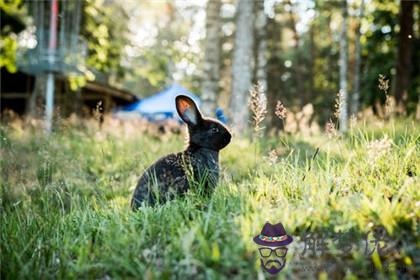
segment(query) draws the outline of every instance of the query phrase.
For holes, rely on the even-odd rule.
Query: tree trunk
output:
[[[34,86],[33,91],[30,95],[27,101],[27,115],[32,118],[41,118],[42,116],[42,112],[44,108],[45,101],[46,79],[46,75],[44,74],[38,74],[35,78]]]
[[[234,49],[232,68],[232,85],[231,106],[232,122],[233,129],[239,132],[243,132],[247,127],[249,117],[248,100],[248,92],[251,86],[252,80],[253,58],[253,46],[254,40],[253,35],[253,21],[254,17],[253,10],[254,2],[247,0],[238,0],[236,16],[236,27]]]
[[[256,16],[255,28],[256,40],[256,80],[260,82],[262,86],[264,93],[266,93],[267,87],[267,73],[266,69],[267,63],[267,58],[266,54],[267,48],[267,34],[266,29],[267,21],[267,17],[264,11],[264,0],[260,0],[255,2]]]
[[[360,42],[361,32],[361,22],[364,16],[364,0],[362,0],[361,3],[359,10],[359,15],[358,24],[356,28],[355,49],[355,58],[354,79],[354,83],[353,87],[354,87],[352,99],[351,114],[356,116],[359,109],[360,89],[360,84],[361,62],[361,46]]]
[[[401,113],[405,110],[405,104],[404,104],[408,97],[408,91],[411,81],[412,57],[413,17],[413,13],[414,1],[409,0],[405,1],[402,0],[400,3],[400,13],[399,22],[400,26],[399,41],[398,52],[396,66],[396,79],[395,90],[394,94],[396,99],[398,111]]]
[[[278,55],[282,53],[281,44],[282,39],[281,37],[282,33],[281,31],[282,27],[279,22],[276,21],[275,18],[269,18],[267,22],[267,44],[268,52],[269,56],[267,64],[267,103],[268,131],[273,130],[276,132],[282,128],[282,122],[275,114],[275,110],[276,104],[278,100],[284,102],[285,97],[283,93],[283,84],[280,78],[283,71],[282,66],[283,64],[281,59]]]
[[[339,66],[340,88],[340,112],[339,116],[340,132],[347,132],[347,124],[348,114],[347,110],[348,106],[347,101],[347,73],[348,69],[347,54],[348,50],[347,25],[347,14],[348,16],[347,7],[347,0],[342,2],[342,27],[340,41],[340,59]]]
[[[307,94],[306,99],[309,103],[313,103],[312,96],[314,96],[315,80],[315,74],[316,76],[315,69],[315,62],[317,54],[317,50],[316,48],[317,46],[315,42],[315,27],[313,23],[310,25],[309,36],[310,55],[309,70],[309,90],[307,90]]]
[[[290,5],[289,13],[290,19],[290,27],[293,33],[294,43],[294,49],[296,53],[296,58],[294,67],[297,83],[297,93],[300,97],[300,104],[302,108],[308,101],[309,97],[308,99],[307,93],[305,89],[303,69],[302,61],[302,57],[299,48],[300,40],[300,36],[297,30],[297,24],[294,11],[293,13],[293,5],[291,1],[286,2]]]
[[[204,79],[202,83],[202,103],[203,101],[202,109],[205,115],[209,116],[213,116],[215,112],[216,106],[217,95],[219,91],[220,69],[220,43],[221,25],[220,16],[221,0],[209,0],[207,4],[206,13],[206,35],[205,48],[204,71]]]

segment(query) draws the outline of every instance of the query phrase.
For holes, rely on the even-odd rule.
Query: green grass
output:
[[[19,130],[6,125],[1,127],[1,279],[99,278],[192,279],[210,278],[255,279],[265,274],[259,266],[258,251],[252,240],[266,221],[282,223],[295,240],[289,247],[288,264],[277,276],[282,279],[313,278],[351,279],[382,278],[415,278],[419,277],[420,157],[420,125],[413,120],[390,121],[380,128],[370,125],[360,124],[343,137],[330,139],[324,135],[305,137],[294,135],[259,140],[255,154],[255,144],[237,137],[221,154],[222,178],[212,197],[202,197],[194,190],[164,205],[143,208],[137,213],[130,212],[129,201],[138,177],[149,164],[167,153],[182,150],[184,145],[183,136],[176,135],[160,138],[134,131],[124,134],[122,128],[98,129],[93,126],[64,126],[47,139],[37,129]],[[382,256],[376,252],[368,257],[359,249],[342,256],[332,244],[326,253],[311,258],[307,256],[301,257],[304,232],[331,235],[340,231],[350,233],[352,241],[360,245],[366,233],[378,226],[383,226],[395,249]],[[381,138],[386,134],[392,141],[391,148],[374,161],[369,155],[373,149],[368,147],[372,140]],[[279,157],[274,165],[270,165],[266,157],[271,149],[278,149]],[[319,153],[311,163],[311,158],[319,146]]]

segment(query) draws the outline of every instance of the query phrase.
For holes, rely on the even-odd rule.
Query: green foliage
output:
[[[85,2],[84,9],[84,15],[81,34],[87,39],[88,51],[87,65],[100,72],[114,74],[120,77],[123,75],[123,69],[121,63],[121,58],[123,54],[123,47],[128,44],[127,35],[127,25],[128,19],[122,6],[118,3],[100,0],[90,0]]]
[[[125,59],[129,61],[124,85],[134,92],[138,92],[143,97],[162,89],[175,81],[182,84],[194,92],[199,93],[200,84],[198,83],[201,78],[198,70],[202,62],[203,50],[196,47],[202,47],[200,42],[197,46],[189,41],[194,27],[197,23],[193,21],[195,15],[199,10],[196,4],[186,2],[179,6],[171,1],[146,1],[144,2],[136,3],[132,9],[138,11],[131,21],[135,23],[139,30],[132,30],[132,39],[129,45],[130,53]],[[192,65],[197,70],[189,73],[184,67]],[[180,74],[183,77],[173,78],[174,73]],[[183,69],[180,69],[179,64],[183,64]],[[142,40],[135,37],[145,38]]]
[[[322,135],[307,138],[298,136],[262,139],[257,166],[252,143],[244,139],[236,139],[221,153],[222,181],[211,197],[203,197],[193,191],[164,205],[143,208],[137,213],[130,212],[129,201],[139,174],[159,156],[182,149],[183,141],[181,136],[158,139],[141,133],[125,134],[115,128],[98,131],[93,127],[80,128],[66,125],[49,137],[45,137],[39,132],[15,130],[3,125],[0,130],[1,152],[1,279],[43,278],[187,278],[257,278],[260,272],[256,247],[252,240],[265,221],[282,222],[298,243],[297,235],[308,228],[316,232],[337,232],[341,230],[352,230],[355,238],[362,235],[373,225],[383,225],[394,240],[398,241],[399,253],[381,257],[374,254],[372,258],[356,253],[343,258],[331,251],[328,257],[337,264],[333,270],[318,275],[310,271],[301,271],[294,261],[289,262],[281,275],[287,278],[307,278],[332,276],[367,279],[374,264],[376,276],[401,277],[395,270],[384,273],[380,268],[386,262],[406,266],[405,277],[412,278],[418,271],[414,263],[418,238],[420,153],[419,144],[420,126],[412,120],[398,120],[381,127],[358,125],[342,138],[330,139]],[[274,165],[270,165],[264,158],[273,147],[283,151]],[[373,146],[373,139],[383,139],[384,135],[388,135],[391,146]],[[288,253],[296,259],[301,250],[293,246]],[[321,150],[313,162],[309,161],[318,146]]]
[[[6,36],[4,37],[2,36],[0,44],[0,68],[2,67],[6,67],[7,71],[11,73],[15,73],[17,71],[16,64],[16,57],[17,43],[15,38],[11,36]]]
[[[14,73],[17,71],[16,62],[16,52],[18,47],[16,33],[22,30],[24,25],[22,21],[25,17],[26,12],[24,8],[21,0],[12,0],[10,1],[0,0],[1,25],[0,36],[0,68],[5,67],[9,73]]]
[[[306,22],[307,29],[299,33],[299,46],[295,47],[293,31],[293,25],[290,18],[290,6],[288,2],[279,4],[275,7],[276,11],[275,17],[269,21],[268,31],[274,25],[273,32],[268,33],[268,52],[270,57],[268,71],[268,93],[285,102],[287,107],[302,106],[302,103],[313,103],[318,113],[317,117],[322,123],[328,120],[332,112],[325,108],[333,108],[334,98],[339,90],[338,63],[341,23],[342,19],[340,5],[343,1],[296,1],[291,6],[296,23]],[[360,95],[361,109],[372,106],[377,102],[385,104],[385,95],[380,93],[377,86],[378,74],[384,74],[393,84],[395,80],[399,33],[399,1],[374,0],[365,2],[365,9],[364,16],[361,20],[362,31],[361,42],[362,57],[361,62],[361,91]],[[348,56],[349,74],[347,78],[348,83],[349,103],[351,100],[354,88],[355,36],[358,19],[357,12],[361,1],[349,1],[348,33],[349,51]],[[411,74],[412,81],[408,93],[407,107],[409,113],[415,112],[418,99],[420,80],[419,64],[414,62],[419,60],[420,55],[419,46],[418,30],[414,26],[413,43],[413,70]],[[308,20],[301,17],[306,17],[302,10],[313,12],[314,17]],[[293,63],[288,68],[285,64],[286,61]],[[392,84],[388,94],[393,95]],[[418,8],[413,16],[418,18]],[[300,67],[301,77],[296,73]]]
[[[371,8],[372,12],[366,15],[366,22],[370,27],[362,37],[361,39],[363,47],[362,60],[364,71],[362,77],[362,88],[361,101],[366,105],[372,105],[375,101],[380,100],[383,104],[385,101],[385,95],[379,94],[377,80],[380,74],[384,75],[390,79],[395,75],[395,60],[397,53],[397,45],[398,31],[397,29],[399,8],[398,3],[392,2],[385,3],[378,1],[373,1]]]
[[[338,91],[338,61],[339,51],[338,30],[333,30],[331,26],[337,22],[340,11],[336,1],[314,1],[314,6],[308,10],[314,11],[317,15],[307,23],[307,29],[303,32],[299,32],[298,37],[299,44],[296,48],[296,38],[293,32],[300,20],[299,16],[305,16],[295,12],[298,8],[299,2],[292,5],[293,12],[289,13],[290,5],[279,4],[275,7],[276,17],[270,20],[268,30],[273,29],[268,35],[269,62],[268,77],[269,94],[273,94],[275,98],[283,101],[288,108],[300,107],[311,102],[317,110],[319,119],[322,123],[330,118],[331,111],[324,108],[332,108],[335,96]],[[290,19],[293,14],[294,22]],[[271,74],[274,68],[275,73]]]

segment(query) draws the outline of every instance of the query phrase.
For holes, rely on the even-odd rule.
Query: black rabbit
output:
[[[205,188],[206,192],[212,189],[216,186],[219,175],[219,162],[218,164],[219,151],[229,144],[231,139],[231,135],[229,131],[223,124],[216,120],[208,118],[203,118],[198,108],[192,99],[183,95],[178,95],[175,100],[177,111],[182,120],[188,125],[189,141],[187,149],[185,151],[175,154],[170,154],[160,159],[147,169],[140,179],[134,192],[131,203],[132,210],[136,210],[144,202],[150,205],[153,205],[158,202],[164,202],[171,198],[176,194],[181,194],[186,192],[192,182],[200,182]]]

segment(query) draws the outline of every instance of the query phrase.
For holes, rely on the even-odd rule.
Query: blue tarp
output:
[[[134,103],[125,106],[118,109],[116,113],[125,113],[138,114],[150,120],[154,121],[166,119],[171,118],[175,118],[179,120],[175,105],[175,97],[181,94],[186,95],[190,97],[196,102],[199,107],[200,103],[200,99],[195,95],[186,89],[177,84],[173,84],[173,85],[158,93]]]

